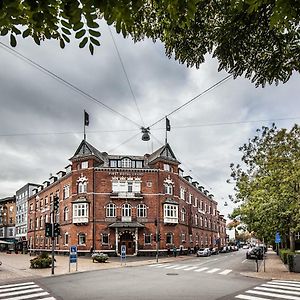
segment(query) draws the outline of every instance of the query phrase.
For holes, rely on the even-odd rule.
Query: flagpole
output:
[[[166,119],[166,126],[165,130],[166,128],[165,133],[166,131],[165,138],[165,145],[167,145],[167,131],[168,133],[167,126],[167,116],[165,117]]]
[[[85,129],[86,125],[85,127],[86,120],[85,119],[86,113],[84,109],[84,119],[83,117],[84,121],[83,124],[84,122],[84,141],[86,141],[86,133]]]

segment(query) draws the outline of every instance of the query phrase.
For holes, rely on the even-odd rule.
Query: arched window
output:
[[[131,205],[127,203],[126,203],[122,205],[122,216],[125,217],[130,217],[131,215]]]
[[[195,214],[195,225],[198,226],[198,214]]]
[[[137,217],[147,217],[147,208],[145,204],[139,204],[137,207]]]
[[[200,216],[200,226],[203,227],[203,216]]]
[[[68,221],[69,219],[69,209],[70,208],[66,207],[64,209],[64,216],[63,214],[64,221]]]
[[[112,203],[109,203],[106,207],[106,217],[116,217],[116,205]]]
[[[85,233],[79,233],[78,236],[78,245],[82,245],[86,244],[86,237]]]
[[[165,194],[172,195],[173,193],[173,185],[169,183],[166,183],[164,184]]]
[[[204,226],[207,227],[207,218],[205,218],[204,222]]]
[[[173,244],[173,237],[172,233],[167,233],[166,236],[166,244]]]
[[[186,212],[185,208],[182,208],[181,211],[181,221],[184,222],[186,221]]]
[[[78,183],[78,193],[86,193],[87,191],[87,183],[86,181],[82,181]]]

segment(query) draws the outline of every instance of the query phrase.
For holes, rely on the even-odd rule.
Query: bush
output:
[[[288,267],[290,272],[294,272],[294,255],[297,253],[291,252],[289,254],[288,252],[287,259]]]
[[[288,261],[287,258],[288,254],[292,253],[290,249],[281,249],[279,250],[279,254],[281,258],[281,259],[285,265],[286,263],[287,265]]]
[[[44,252],[45,253],[42,253],[36,257],[30,260],[30,268],[49,268],[51,265],[52,260],[48,253]]]
[[[103,263],[107,261],[108,259],[108,255],[103,253],[93,253],[92,256],[93,263],[94,261]]]

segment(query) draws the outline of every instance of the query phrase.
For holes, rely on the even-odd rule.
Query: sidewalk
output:
[[[30,269],[30,259],[35,258],[32,256],[21,254],[13,254],[0,253],[0,261],[2,261],[2,266],[0,266],[0,282],[7,282],[26,278],[29,279],[52,276],[51,273],[51,268],[41,269]],[[153,264],[157,262],[155,257],[128,257],[125,263],[121,264],[120,257],[110,257],[107,263],[93,263],[91,258],[87,257],[78,257],[78,272],[82,272],[96,270],[115,268],[136,266]],[[55,256],[56,262],[54,271],[55,275],[69,274],[69,256]],[[164,263],[176,261],[181,261],[193,258],[195,256],[179,256],[175,257],[159,257],[159,263]],[[71,266],[71,273],[76,272],[76,265],[74,262]]]
[[[266,251],[265,268],[264,267],[264,263],[262,262],[260,266],[259,272],[245,272],[241,273],[241,275],[251,277],[259,278],[269,280],[273,279],[282,280],[291,280],[300,281],[300,273],[297,273],[289,272],[287,266],[285,266],[278,255],[274,251],[270,250]]]

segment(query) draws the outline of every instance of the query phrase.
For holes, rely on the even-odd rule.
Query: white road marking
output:
[[[21,291],[11,292],[4,293],[2,294],[1,292],[0,297],[14,296],[15,295],[26,294],[36,292],[40,292],[44,290],[41,288],[33,288],[35,289],[30,289]]]
[[[246,259],[242,261],[242,264],[246,262],[247,261],[249,260]]]
[[[213,269],[212,269],[206,272],[207,273],[214,273],[220,270],[219,268],[215,268]]]
[[[168,269],[179,267],[178,266],[180,265],[171,265],[167,267],[165,268]]]
[[[222,275],[226,275],[230,273],[232,270],[231,269],[227,269],[219,273],[218,274]]]
[[[4,299],[6,300],[24,300],[32,298],[41,297],[49,295],[50,294],[46,292],[43,292],[34,294],[20,296],[9,298]],[[51,297],[49,298],[40,298],[40,300],[50,299],[53,300],[53,299],[56,300],[55,298]]]
[[[24,282],[26,283],[12,284],[4,285],[0,286],[0,292],[1,290],[2,289],[12,287],[24,286],[29,285],[36,284],[33,282]]]
[[[282,285],[266,284],[262,284],[261,286],[274,288],[279,288],[283,289],[290,290],[300,291],[300,286],[299,288],[297,287],[286,286]]]
[[[281,289],[271,288],[266,287],[262,287],[258,286],[260,287],[255,287],[254,289],[265,291],[274,292],[282,293],[286,294],[295,295],[300,295],[300,292],[294,291],[285,290]]]
[[[235,296],[235,298],[249,300],[271,300],[268,298],[264,298],[253,296],[248,295],[244,295],[240,294],[240,295]]]
[[[149,265],[149,267],[153,267],[164,266],[163,264],[151,264],[153,265]]]
[[[195,272],[201,272],[208,269],[207,267],[205,267],[195,270]]]
[[[174,268],[176,270],[183,269],[187,267],[188,267],[188,265],[185,265],[181,266]]]
[[[170,266],[170,264],[165,264],[161,265],[156,267],[157,268],[162,268]]]
[[[287,283],[283,282],[285,281],[280,282],[276,282],[272,281],[267,283],[270,284],[271,284],[275,286],[281,284],[279,285],[294,287],[299,287],[299,284]]]
[[[281,280],[274,280],[272,282],[288,283],[297,284],[295,285],[300,285],[300,282],[299,281],[295,281]]]
[[[192,270],[197,268],[197,266],[192,266],[194,267],[190,267],[183,270],[187,271]]]
[[[289,295],[278,294],[276,293],[265,292],[254,290],[249,290],[245,292],[248,293],[264,296],[268,296],[282,299],[297,300],[300,300],[300,297]]]
[[[27,286],[25,286],[11,287],[3,289],[0,290],[0,295],[1,297],[1,293],[6,292],[15,291],[28,289],[39,288],[39,286],[35,284]]]

